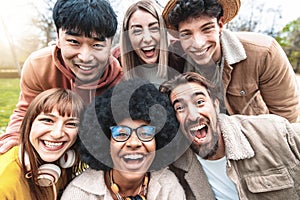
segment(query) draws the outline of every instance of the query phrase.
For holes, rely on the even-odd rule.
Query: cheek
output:
[[[186,39],[188,40],[181,40],[180,42],[183,50],[185,50],[189,47],[191,42],[190,43],[191,39]]]
[[[141,42],[141,37],[137,36],[129,36],[129,40],[134,51],[135,50],[139,47],[140,40]]]
[[[152,152],[155,153],[156,149],[156,143],[154,138],[152,141],[145,143],[144,144],[147,149],[148,152]]]

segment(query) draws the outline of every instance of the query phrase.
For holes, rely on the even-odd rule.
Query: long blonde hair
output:
[[[32,199],[49,199],[53,194],[49,193],[49,188],[44,188],[39,186],[35,184],[36,178],[38,174],[38,167],[42,164],[44,164],[42,160],[31,144],[29,139],[32,126],[33,122],[39,114],[43,112],[48,113],[52,111],[53,109],[57,109],[58,113],[63,116],[71,116],[80,118],[81,115],[84,109],[84,104],[81,98],[75,93],[70,90],[66,89],[58,88],[54,88],[45,91],[36,96],[28,108],[21,125],[20,130],[20,140],[21,154],[22,170],[25,177],[28,172],[25,163],[24,156],[25,158],[25,152],[27,152],[29,159],[31,171],[29,172],[32,174],[31,178],[27,179],[30,187]]]
[[[121,39],[121,49],[120,47],[121,55],[121,65],[125,72],[124,74],[126,79],[135,77],[134,70],[131,70],[138,65],[138,60],[137,55],[132,47],[129,37],[128,33],[128,29],[129,21],[133,13],[138,10],[142,10],[147,12],[154,16],[158,20],[160,29],[160,49],[159,54],[158,69],[157,76],[164,78],[167,78],[168,54],[168,47],[167,32],[165,24],[161,14],[161,10],[156,3],[150,0],[141,0],[136,3],[132,4],[127,10],[124,17],[120,41]]]

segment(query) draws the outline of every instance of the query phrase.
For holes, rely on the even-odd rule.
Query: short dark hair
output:
[[[53,10],[53,19],[56,27],[57,33],[60,28],[64,30],[71,30],[76,31],[83,34],[88,37],[92,37],[92,33],[96,33],[99,38],[110,38],[114,36],[116,32],[117,28],[117,17],[109,2],[105,0],[58,0],[55,4]]]
[[[222,7],[219,3],[218,0],[177,0],[176,6],[175,7],[170,13],[168,17],[169,23],[174,26],[175,26],[178,31],[178,24],[181,22],[186,20],[191,17],[194,18],[201,17],[199,16],[206,15],[212,17],[216,17],[218,21],[223,14],[223,10]]]
[[[159,89],[161,93],[168,94],[166,95],[170,96],[170,94],[174,88],[182,84],[185,84],[191,82],[198,83],[204,87],[205,87],[208,92],[208,93],[212,99],[213,103],[217,98],[218,90],[216,86],[203,76],[195,72],[185,72],[185,73],[177,75],[172,79],[163,83],[160,87]]]
[[[179,144],[182,137],[179,133],[179,125],[173,108],[167,96],[163,94],[150,82],[137,78],[122,81],[114,87],[106,91],[103,95],[95,97],[94,102],[88,106],[85,113],[79,129],[79,138],[80,136],[79,149],[81,159],[88,164],[91,168],[101,170],[107,170],[113,166],[109,151],[111,134],[110,127],[116,125],[120,121],[126,118],[130,118],[133,120],[142,120],[147,122],[156,127],[157,131],[155,136],[156,146],[156,153],[155,158],[149,170],[159,169],[166,166],[176,160]]]

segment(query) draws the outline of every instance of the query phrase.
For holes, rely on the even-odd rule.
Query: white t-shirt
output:
[[[234,184],[229,178],[226,173],[226,157],[224,157],[218,160],[205,160],[201,158],[201,157],[197,155],[197,157],[203,168],[208,178],[208,180],[211,186],[217,200],[239,200],[237,190]]]

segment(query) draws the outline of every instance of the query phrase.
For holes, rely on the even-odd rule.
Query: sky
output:
[[[22,36],[26,32],[30,31],[30,24],[34,11],[29,7],[30,2],[34,2],[34,4],[38,4],[41,0],[0,0],[0,43],[7,43],[8,37],[12,40],[16,40]],[[278,20],[281,28],[286,24],[291,21],[297,19],[300,15],[299,9],[297,5],[298,0],[288,0],[284,1],[280,0],[260,0],[257,2],[265,2],[265,6],[271,8],[275,8],[282,7],[282,19]],[[123,0],[121,8],[124,12],[126,10],[126,6],[128,7],[131,3],[137,0]],[[242,0],[242,6],[239,14],[245,14],[248,8],[244,6],[243,1],[247,0]],[[168,0],[158,0],[164,6]],[[268,19],[268,15],[264,18]],[[118,14],[122,16],[122,13]],[[268,21],[265,22],[268,23]]]

